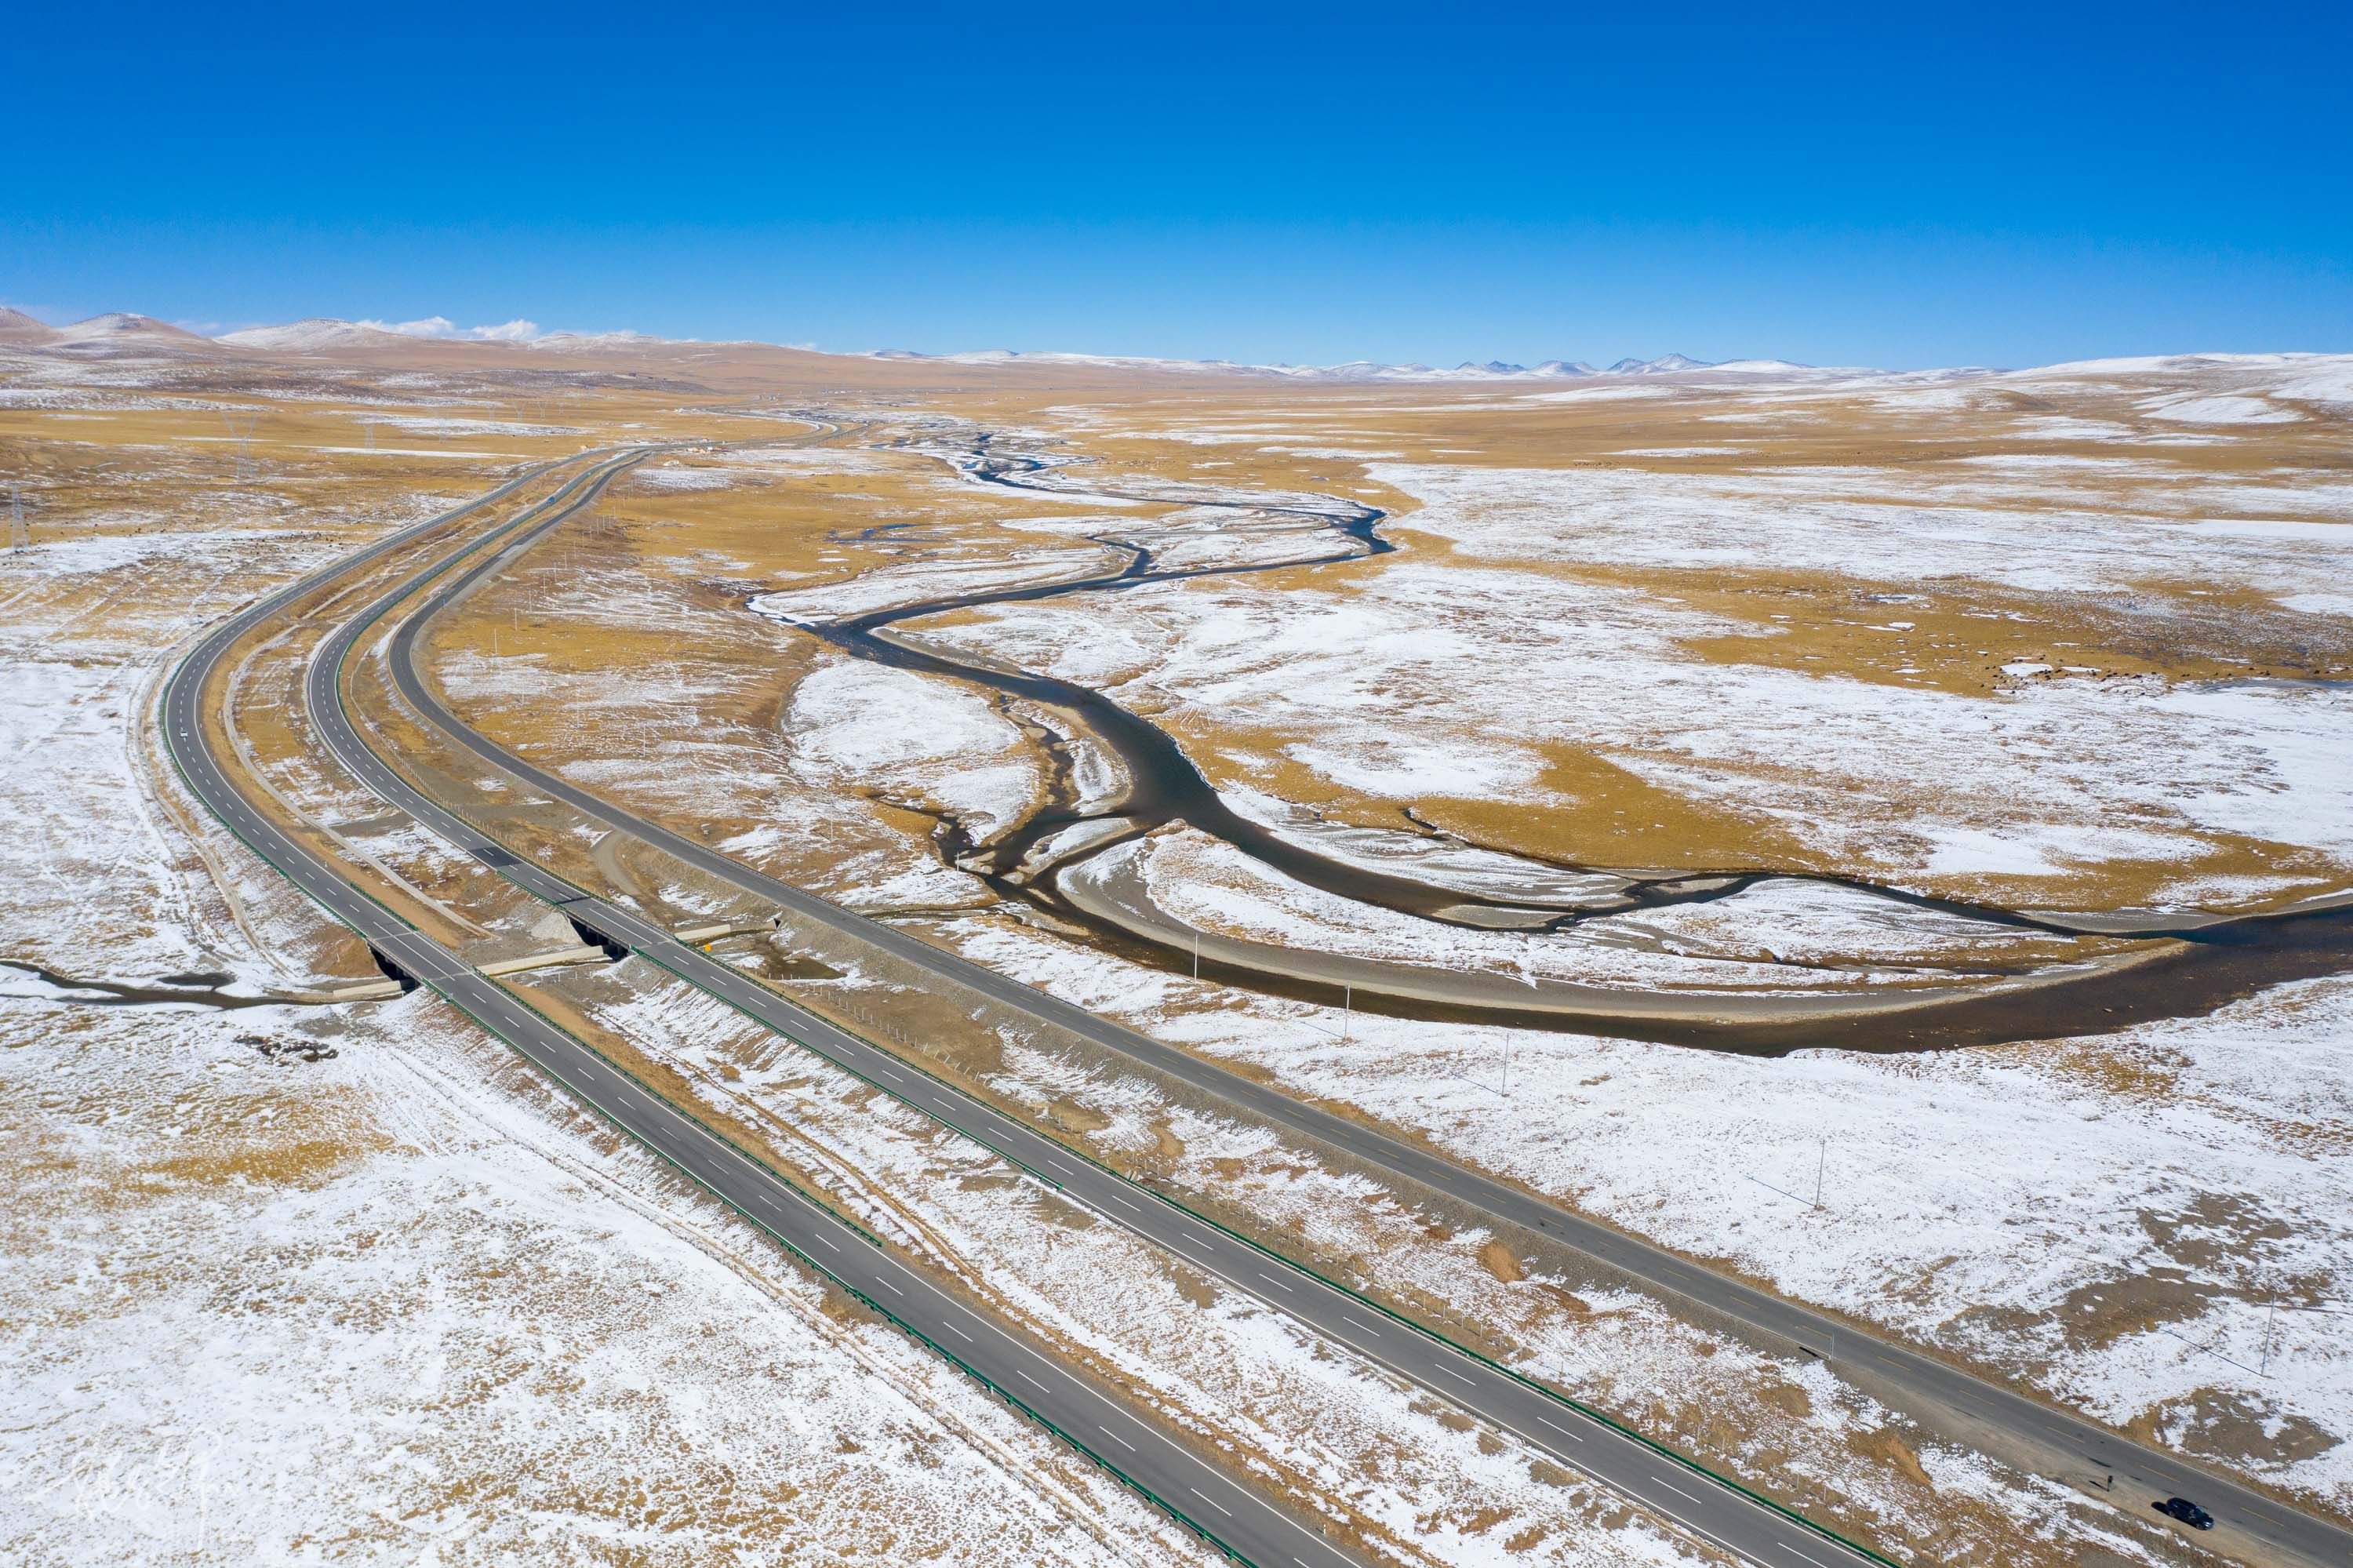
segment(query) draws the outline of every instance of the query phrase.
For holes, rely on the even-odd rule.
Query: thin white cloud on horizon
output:
[[[537,323],[521,317],[501,323],[480,325],[461,329],[447,317],[438,315],[397,323],[364,318],[354,324],[405,335],[429,338],[457,338],[491,341],[530,342],[542,334]]]

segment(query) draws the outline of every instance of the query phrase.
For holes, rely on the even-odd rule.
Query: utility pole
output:
[[[2276,1286],[2274,1282],[2267,1286],[2266,1298],[2266,1312],[2259,1366],[2259,1375],[2267,1376],[2269,1347],[2272,1341],[2276,1303]]]
[[[1200,935],[1197,929],[1193,934],[1193,973],[1192,978],[1198,980],[1200,972]]]
[[[1826,1170],[1827,1140],[1826,1136],[1822,1139],[1818,1162],[1817,1186],[1812,1207],[1818,1211],[1821,1208],[1821,1196],[1824,1176]]]
[[[10,514],[10,542],[12,551],[22,551],[30,547],[32,541],[29,523],[26,519],[21,488],[17,487],[11,490]]]
[[[1352,987],[1344,983],[1344,1025],[1342,1038],[1345,1044],[1350,1039],[1352,1011]]]

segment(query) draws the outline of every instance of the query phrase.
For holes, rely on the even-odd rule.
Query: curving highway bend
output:
[[[514,491],[547,470],[534,470],[470,505],[404,530],[282,589],[212,630],[171,675],[160,709],[168,747],[190,787],[232,832],[325,909],[422,985],[433,990],[517,1050],[567,1092],[723,1200],[818,1272],[948,1359],[1229,1553],[1254,1564],[1353,1568],[1354,1561],[1288,1510],[1205,1461],[1092,1381],[1074,1374],[1029,1339],[1009,1334],[735,1146],[722,1139],[351,883],[280,829],[242,793],[206,734],[199,705],[206,682],[237,639],[329,581]],[[642,450],[612,456],[568,481],[528,515],[561,518],[588,501],[613,473],[645,456]],[[317,664],[329,672],[364,625],[409,589],[405,585],[337,630]],[[374,786],[396,783],[379,764],[366,777]],[[490,862],[503,874],[523,870],[503,855]],[[346,726],[337,732],[347,746],[357,742]]]
[[[361,738],[337,694],[343,658],[371,624],[434,571],[395,588],[322,642],[307,676],[305,703],[331,752],[381,798],[606,939],[638,954],[913,1107],[986,1146],[1103,1219],[1136,1234],[1346,1348],[1511,1433],[1563,1465],[1601,1481],[1699,1539],[1773,1568],[1820,1567],[1862,1557],[1837,1537],[1759,1501],[1707,1472],[1499,1367],[1465,1352],[1279,1256],[1248,1243],[923,1071],[921,1067],[831,1024],[623,906],[595,896],[508,851],[462,817],[416,789]],[[559,511],[519,533],[443,586],[394,630],[388,650],[399,694],[430,722],[537,789],[556,782],[462,726],[417,676],[414,645],[429,620],[558,525],[569,511]],[[570,801],[591,815],[631,833],[650,826],[596,802]]]
[[[1222,1230],[802,1009],[621,906],[595,897],[501,846],[401,778],[353,729],[340,700],[338,675],[346,653],[385,613],[469,556],[476,558],[394,631],[391,670],[401,696],[453,739],[506,774],[778,906],[824,922],[1293,1128],[1800,1343],[1838,1347],[1841,1363],[1929,1393],[1977,1420],[2106,1465],[2122,1479],[2203,1500],[2233,1537],[2324,1563],[2353,1560],[2346,1533],[2185,1463],[1904,1349],[1874,1340],[1405,1144],[1229,1074],[746,868],[680,834],[630,815],[506,752],[447,711],[417,673],[414,644],[427,621],[593,500],[607,482],[653,449],[604,453],[510,523],[444,554],[335,628],[314,657],[304,685],[312,718],[330,749],[368,789],[609,942],[629,948],[995,1150],[1074,1202],[1620,1491],[1701,1540],[1774,1568],[1827,1567],[1862,1556],[1834,1537]],[[1230,1554],[1255,1564],[1319,1568],[1352,1561],[1281,1502],[1234,1480],[1031,1341],[1003,1330],[638,1083],[353,885],[277,828],[239,789],[200,723],[203,688],[234,641],[326,583],[508,496],[562,463],[529,471],[468,505],[403,530],[277,592],[210,632],[167,682],[161,709],[166,743],[191,787],[229,829],[391,961],[505,1040],[568,1091],[738,1210],[799,1257],[975,1376]]]
[[[404,699],[453,739],[498,770],[766,902],[851,934],[912,965],[952,980],[1228,1102],[1242,1114],[1336,1148],[1504,1222],[1547,1237],[1767,1334],[1830,1356],[1841,1370],[1898,1405],[1917,1405],[2006,1439],[2060,1474],[2114,1478],[2116,1501],[2128,1514],[2165,1497],[2188,1496],[2212,1512],[2218,1527],[2199,1542],[2252,1561],[2353,1564],[2353,1532],[2332,1520],[2297,1510],[2204,1466],[2147,1445],[1935,1357],[1781,1298],[1388,1134],[1212,1064],[750,868],[685,835],[634,814],[512,754],[471,727],[438,699],[415,665],[416,639],[432,617],[530,544],[522,539],[433,598],[394,633],[392,675]],[[1439,1373],[1416,1380],[1500,1425],[1513,1425]],[[954,1124],[969,1128],[987,1108],[958,1095]],[[1663,1513],[1683,1519],[1692,1507],[1652,1489]],[[902,1072],[922,1072],[913,1063],[878,1052]],[[1157,1195],[1122,1181],[1133,1202]],[[1539,1443],[1567,1461],[1581,1456]],[[1265,1299],[1246,1276],[1235,1283]],[[1039,1139],[1070,1160],[1071,1151]],[[784,1032],[807,1043],[797,1026]]]

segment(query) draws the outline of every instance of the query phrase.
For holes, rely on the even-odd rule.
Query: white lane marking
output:
[[[1131,1452],[1135,1452],[1134,1446],[1107,1427],[1098,1424],[1098,1429],[1113,1441],[1118,1443]]]
[[[1198,1498],[1229,1518],[1232,1517],[1230,1511],[1195,1488],[1187,1488]]]
[[[1107,1193],[1103,1195],[1107,1201],[1117,1204],[1132,1213],[1141,1213],[1134,1205],[1114,1194]]]
[[[1671,1483],[1662,1480],[1659,1484],[1666,1489],[1696,1503],[1700,1501],[1699,1498]]]
[[[1536,1419],[1541,1424],[1577,1441],[1582,1442],[1586,1439],[1580,1435],[1567,1428],[1562,1426],[1540,1415]]]
[[[1031,1383],[1033,1386],[1044,1391],[1048,1391],[1047,1386],[1023,1370],[1017,1369],[1018,1374],[1021,1376],[1024,1380]]]
[[[975,1342],[970,1336],[951,1321],[944,1324],[948,1330],[955,1333],[968,1343]]]
[[[886,1278],[878,1276],[875,1282],[882,1287],[892,1290],[893,1294],[898,1294],[903,1297],[904,1293]]]
[[[1210,1257],[1214,1266],[1213,1255],[1209,1254],[1207,1245],[1198,1242],[1189,1236],[1181,1234],[1172,1238],[1176,1245],[1199,1248],[1204,1257]]]
[[[1292,1287],[1281,1280],[1261,1271],[1258,1277],[1287,1293],[1292,1293]]]
[[[828,1237],[820,1232],[816,1234],[816,1239],[823,1245],[833,1250],[839,1251],[838,1245]]]
[[[1354,1327],[1377,1337],[1379,1330],[1359,1321],[1351,1317],[1342,1313],[1343,1320]]]
[[[1472,1380],[1448,1367],[1440,1365],[1435,1368],[1467,1387],[1476,1388],[1478,1385]]]

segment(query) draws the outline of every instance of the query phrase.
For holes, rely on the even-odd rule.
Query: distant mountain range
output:
[[[112,312],[64,326],[50,326],[24,313],[0,307],[0,347],[54,351],[83,358],[146,354],[200,355],[222,352],[272,355],[394,353],[427,347],[539,355],[653,354],[754,348],[799,353],[772,344],[665,339],[630,332],[594,334],[560,333],[525,337],[495,328],[458,334],[444,322],[406,323],[406,327],[322,317],[244,329],[209,337],[142,315]],[[934,355],[887,349],[859,356],[980,366],[1016,364],[1196,374],[1220,374],[1325,382],[1450,382],[1499,380],[1564,380],[1599,376],[1655,376],[1708,371],[1745,375],[1802,372],[1810,367],[1775,359],[1707,363],[1675,353],[1647,360],[1628,356],[1601,370],[1583,361],[1546,360],[1533,366],[1500,361],[1466,362],[1450,369],[1422,364],[1388,365],[1366,361],[1320,366],[997,350]]]
[[[828,383],[849,359],[905,363],[904,376],[929,384],[928,367],[1029,367],[1279,383],[1542,387],[1522,396],[1537,400],[1561,400],[1629,394],[1636,378],[1660,378],[1669,386],[1719,388],[1748,380],[1767,385],[1928,387],[1989,376],[2028,387],[2052,376],[2132,378],[2157,376],[2223,388],[2222,394],[2142,405],[2178,423],[2306,418],[2313,408],[2353,409],[2353,355],[2299,352],[2195,354],[2073,362],[2010,372],[1974,366],[1894,372],[1851,367],[1815,367],[1773,358],[1705,362],[1678,354],[1618,360],[1602,370],[1582,361],[1467,362],[1448,368],[1362,361],[1319,366],[991,350],[932,355],[896,349],[843,355],[795,345],[669,339],[630,332],[541,334],[527,321],[462,329],[440,317],[398,323],[315,318],[207,336],[145,315],[115,311],[59,326],[0,305],[0,360],[31,357],[103,364],[145,361],[157,365],[364,366],[433,375],[481,370],[706,387],[786,372]]]
[[[1505,361],[1465,362],[1451,369],[1417,363],[1395,366],[1363,360],[1325,366],[1098,355],[1073,353],[996,350],[935,355],[888,349],[870,356],[900,360],[927,360],[962,365],[1034,364],[1271,376],[1298,380],[1381,382],[1574,379],[1616,376],[1651,376],[1705,371],[1754,375],[1808,371],[1813,367],[1782,360],[1703,361],[1672,353],[1649,361],[1628,356],[1601,370],[1584,361],[1545,360],[1532,366]]]
[[[0,306],[0,344],[45,348],[62,348],[92,345],[102,351],[109,347],[203,353],[210,348],[214,340],[147,316],[125,313],[108,313],[56,328],[23,313]]]

